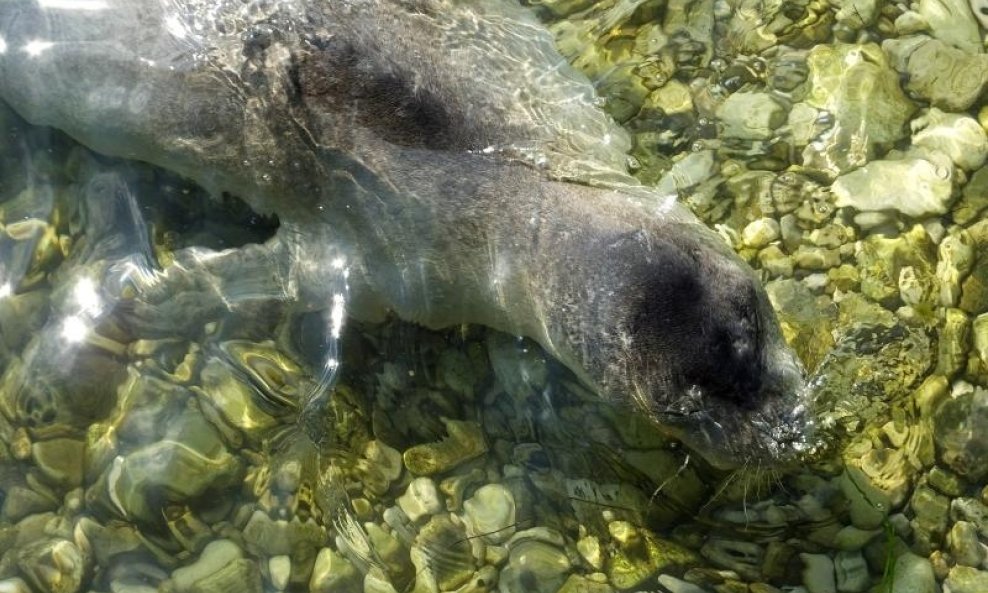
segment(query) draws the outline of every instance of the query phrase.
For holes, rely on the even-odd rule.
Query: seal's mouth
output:
[[[651,410],[659,424],[716,468],[733,469],[747,465],[782,467],[798,462],[813,446],[813,423],[806,401],[808,391],[801,366],[789,350],[779,349],[766,363],[765,380],[757,397],[749,399],[758,403],[752,406],[737,406],[733,399],[695,384],[680,385],[677,389],[681,395],[670,406]]]
[[[811,441],[811,424],[806,417],[805,406],[797,406],[787,413],[774,416],[766,413],[754,412],[747,414],[721,414],[699,410],[690,414],[668,413],[660,415],[660,421],[665,425],[688,447],[698,453],[713,466],[722,469],[733,469],[747,465],[772,466],[786,466],[799,460],[801,455],[809,449]]]

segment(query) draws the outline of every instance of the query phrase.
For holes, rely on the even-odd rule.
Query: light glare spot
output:
[[[172,15],[165,19],[164,24],[166,30],[177,39],[183,39],[188,36],[188,32],[183,22],[176,16]]]
[[[334,339],[338,339],[341,333],[344,317],[345,300],[343,294],[338,293],[333,295],[333,302],[330,317],[330,323],[331,335]]]
[[[8,297],[12,295],[12,285],[8,282],[4,282],[6,283],[0,284],[0,299]]]
[[[114,458],[107,476],[108,493],[110,499],[124,517],[128,516],[126,509],[121,501],[117,492],[117,485],[122,473],[124,458],[119,455]]]
[[[4,38],[0,36],[0,54],[2,54],[6,53],[7,49],[7,44]]]
[[[63,321],[62,328],[62,337],[66,342],[74,344],[80,343],[85,340],[89,332],[89,328],[85,322],[78,316],[73,315],[67,318]]]
[[[102,300],[97,291],[96,286],[93,280],[89,278],[84,278],[79,280],[73,290],[73,298],[81,311],[93,317],[99,315],[102,309]]]
[[[661,214],[667,214],[675,208],[677,200],[677,196],[674,194],[670,194],[660,199],[657,210]]]
[[[38,40],[32,40],[23,47],[23,51],[32,57],[38,57],[40,54],[54,46],[54,43],[50,41]]]

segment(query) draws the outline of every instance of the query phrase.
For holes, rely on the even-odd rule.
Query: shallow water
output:
[[[279,220],[256,213],[233,195],[215,200],[190,180],[151,165],[98,155],[57,131],[29,125],[5,107],[0,159],[0,591],[329,591],[594,592],[949,591],[988,591],[988,441],[988,255],[986,137],[982,92],[988,73],[981,27],[966,2],[920,2],[915,13],[884,3],[803,1],[793,3],[613,0],[534,3],[562,53],[593,82],[603,106],[631,138],[630,174],[671,191],[728,241],[763,279],[788,339],[807,368],[822,447],[795,469],[747,467],[733,473],[716,470],[625,408],[603,402],[533,342],[474,325],[435,332],[394,318],[378,323],[347,320],[347,261],[324,267],[326,285],[341,307],[301,312],[282,299],[255,298],[269,288],[245,268],[241,283],[220,285],[195,272],[162,294],[154,289],[175,265],[194,270],[215,251],[261,244],[274,234]],[[560,177],[594,174],[594,163],[616,158],[610,148],[571,169],[550,154]],[[539,160],[542,155],[519,146],[515,158]]]

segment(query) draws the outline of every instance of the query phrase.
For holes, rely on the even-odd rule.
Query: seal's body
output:
[[[623,170],[625,135],[595,106],[591,87],[552,49],[550,36],[522,9],[509,2],[422,0],[287,1],[254,5],[236,0],[100,0],[86,10],[42,9],[32,0],[11,0],[0,6],[0,32],[7,49],[0,57],[0,96],[31,122],[58,127],[99,152],[147,161],[190,177],[214,193],[233,192],[261,212],[277,214],[283,226],[272,243],[208,261],[209,273],[275,277],[279,293],[311,306],[330,301],[323,287],[331,255],[347,258],[356,308],[386,310],[433,328],[473,322],[534,338],[606,398],[631,400],[657,424],[720,466],[778,462],[801,444],[800,368],[780,338],[777,324],[758,281],[721,240],[678,205],[636,184]]]

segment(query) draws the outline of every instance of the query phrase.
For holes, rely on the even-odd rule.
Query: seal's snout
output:
[[[625,269],[629,277],[621,308],[630,345],[627,370],[635,402],[644,407],[657,424],[690,446],[716,467],[731,468],[748,464],[781,465],[796,457],[805,439],[806,410],[800,403],[804,391],[802,367],[783,339],[774,312],[758,279],[719,238],[693,226],[666,225],[660,235],[638,243],[624,239],[621,258],[634,263]]]

